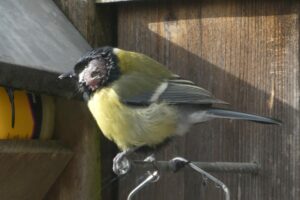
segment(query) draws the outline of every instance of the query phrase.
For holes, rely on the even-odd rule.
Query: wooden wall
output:
[[[254,200],[295,200],[300,198],[300,154],[299,71],[299,23],[300,5],[299,1],[236,1],[230,0],[218,1],[205,0],[192,3],[185,1],[166,3],[125,3],[118,6],[118,47],[144,53],[167,65],[171,70],[211,91],[217,97],[231,103],[231,107],[237,110],[280,118],[283,122],[282,126],[270,126],[246,122],[222,120],[217,120],[199,125],[192,129],[186,137],[177,139],[170,144],[167,148],[157,154],[157,159],[169,159],[178,155],[183,156],[191,160],[206,161],[231,161],[242,162],[255,161],[261,164],[262,170],[258,175],[214,174],[227,184],[232,194],[232,199]],[[166,174],[159,182],[152,185],[139,194],[136,199],[150,200],[157,199],[187,200],[206,199],[223,199],[223,193],[211,184],[204,186],[201,180],[195,173],[186,170],[178,174]],[[119,180],[119,199],[124,200],[129,192],[139,180],[139,174]]]
[[[89,43],[93,47],[97,47],[107,45],[116,45],[116,12],[115,7],[110,5],[102,6],[97,5],[94,0],[53,0],[64,13],[71,22],[78,30]]]
[[[115,153],[115,149],[113,145],[109,143],[104,139],[89,112],[84,102],[57,98],[56,101],[56,116],[55,137],[71,148],[74,153],[73,158],[59,178],[50,190],[44,200],[97,200],[101,199],[101,192],[106,197],[102,199],[111,199],[112,193],[110,188],[102,192],[101,189],[101,177],[112,177],[111,167],[112,157]],[[96,6],[93,0],[53,0],[61,9],[92,47],[107,45],[114,45],[116,41],[115,20],[115,15],[114,8],[109,6],[104,7]]]
[[[275,117],[283,120],[284,124],[280,127],[276,126],[267,126],[246,122],[217,120],[199,125],[190,131],[186,137],[178,138],[157,154],[157,159],[169,159],[178,155],[192,160],[205,161],[231,161],[242,162],[255,161],[261,164],[262,170],[258,175],[224,174],[214,174],[228,185],[233,199],[279,200],[286,199],[297,200],[300,195],[300,162],[299,63],[299,24],[300,4],[297,0],[282,1],[266,1],[204,0],[196,2],[184,1],[161,3],[142,2],[117,4],[118,10],[110,5],[95,5],[93,0],[54,0],[93,47],[116,44],[121,48],[142,52],[167,65],[171,70],[211,91],[219,98],[231,103],[233,109]],[[85,106],[81,103],[62,99],[57,99],[57,137],[72,147],[76,154],[62,176],[48,193],[47,199],[90,199],[100,199],[99,181],[100,160],[98,131]],[[195,173],[185,170],[176,174],[165,174],[158,183],[153,184],[138,195],[136,199],[148,200],[153,199],[223,199],[223,193],[211,184],[203,185],[201,180]],[[112,186],[104,191],[104,199],[125,199],[129,192],[139,180],[140,174],[135,174],[120,180],[118,188]],[[104,143],[101,137],[101,155],[102,177],[110,177],[111,159],[113,152],[111,144]],[[118,25],[114,26],[116,14]]]

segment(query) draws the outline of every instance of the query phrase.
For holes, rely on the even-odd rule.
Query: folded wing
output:
[[[138,74],[131,74],[124,76],[118,81],[119,83],[114,85],[113,87],[119,96],[122,102],[128,104],[145,106],[152,103],[161,102],[165,102],[169,104],[227,104],[224,101],[217,99],[208,91],[196,85],[191,81],[183,79],[175,75],[174,78],[160,80],[150,77],[143,76]]]

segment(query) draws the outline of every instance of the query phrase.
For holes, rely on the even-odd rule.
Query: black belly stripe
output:
[[[32,115],[33,117],[34,125],[32,135],[32,139],[37,139],[40,137],[41,131],[43,114],[42,109],[42,103],[41,96],[39,95],[31,94],[33,93],[28,93],[27,95],[29,102],[31,110]]]

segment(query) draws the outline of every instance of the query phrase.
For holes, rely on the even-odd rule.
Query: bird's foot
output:
[[[134,151],[130,150],[126,150],[119,153],[114,157],[113,162],[113,170],[116,175],[123,175],[129,172],[131,166],[130,162],[127,157],[127,156]]]

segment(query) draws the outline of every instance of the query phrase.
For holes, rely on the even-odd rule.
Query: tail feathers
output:
[[[206,113],[209,117],[216,118],[224,118],[231,119],[246,120],[255,122],[259,123],[268,124],[274,124],[281,125],[282,123],[281,121],[276,119],[260,116],[252,114],[245,113],[228,110],[220,109],[208,109]]]

